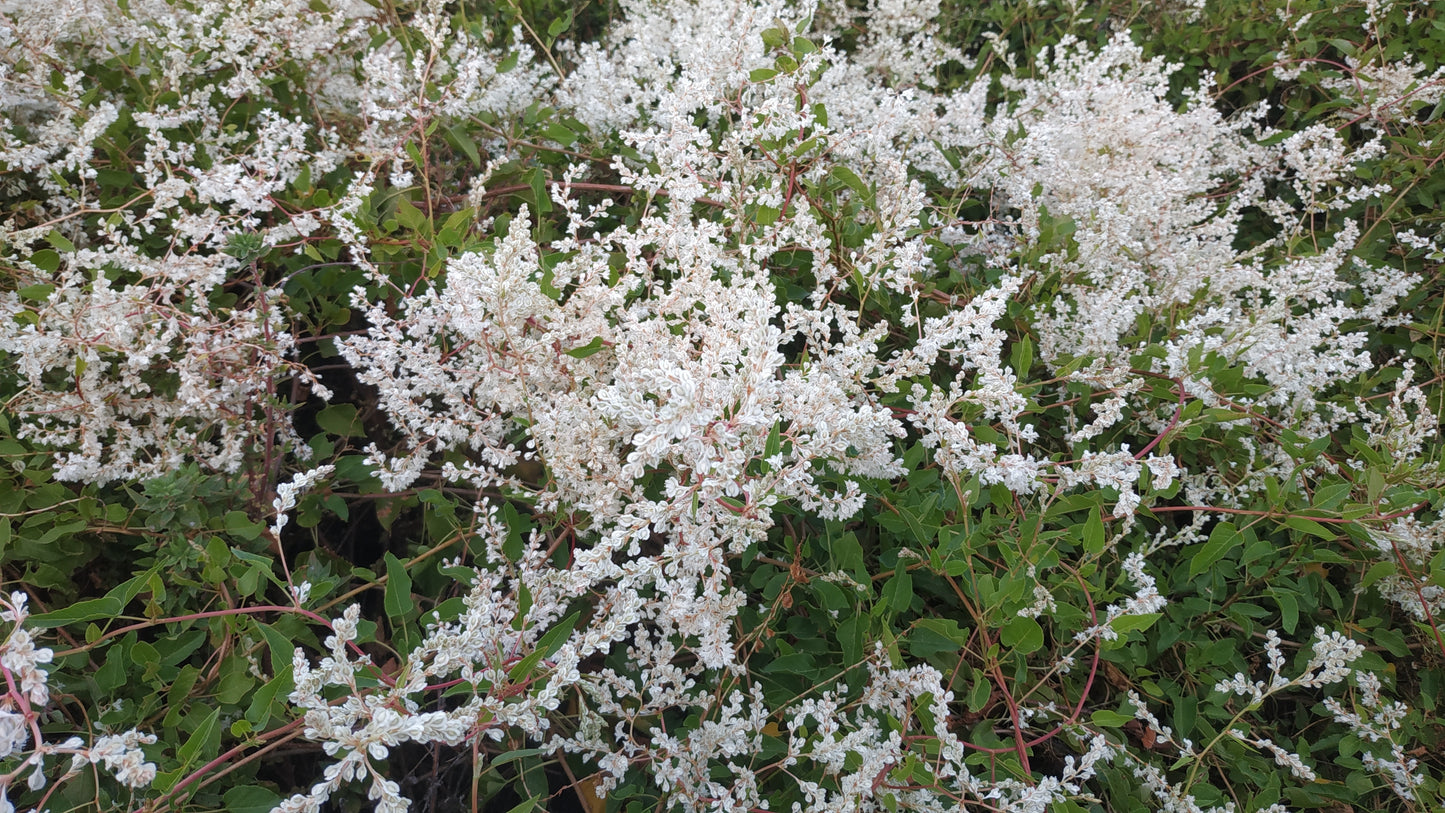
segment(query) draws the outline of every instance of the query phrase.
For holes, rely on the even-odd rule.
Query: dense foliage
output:
[[[361,0],[14,0],[0,4],[0,628],[0,809],[777,811],[1441,809],[1445,804],[1445,478],[1438,416],[1445,411],[1445,250],[1438,199],[1445,195],[1445,10],[1430,2],[950,0],[622,0],[615,4]]]

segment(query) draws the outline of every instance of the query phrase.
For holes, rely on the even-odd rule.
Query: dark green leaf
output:
[[[384,558],[387,580],[384,597],[384,606],[388,617],[395,621],[407,618],[416,609],[412,594],[412,580],[404,564],[391,553],[386,552]]]
[[[595,337],[586,344],[566,351],[567,355],[580,359],[584,359],[593,355],[603,349],[604,343],[601,337]]]
[[[1001,629],[1000,638],[1001,643],[1005,646],[1025,654],[1035,652],[1043,646],[1044,636],[1041,626],[1034,618],[1023,616],[1017,616],[1006,623]]]

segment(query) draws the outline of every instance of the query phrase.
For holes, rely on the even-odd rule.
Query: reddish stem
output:
[[[1441,653],[1445,655],[1445,641],[1431,611],[1429,603],[1425,598],[1421,589],[1419,581],[1413,573],[1394,539],[1387,536],[1390,541],[1391,547],[1400,566],[1410,580],[1411,586],[1420,602],[1427,621],[1434,635]]]
[[[1177,406],[1170,423],[1152,440],[1134,456],[1136,460],[1141,459],[1157,446],[1162,440],[1178,423],[1181,417],[1185,398],[1185,392],[1182,382],[1176,381],[1179,397]]]
[[[218,766],[224,764],[256,743],[248,742],[236,746],[213,759],[181,780],[168,791],[156,804],[163,804]],[[264,740],[273,738],[286,733],[304,724],[305,717],[294,720],[285,725],[261,735],[259,739]],[[142,808],[137,808],[136,813],[157,808],[152,805]]]

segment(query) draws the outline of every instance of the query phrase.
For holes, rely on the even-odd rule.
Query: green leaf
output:
[[[1281,625],[1287,634],[1293,634],[1298,624],[1299,614],[1298,603],[1293,593],[1285,590],[1270,588],[1268,592],[1275,600],[1280,609]]]
[[[110,596],[106,595],[99,598],[88,599],[42,615],[33,615],[28,621],[36,627],[63,627],[67,624],[78,624],[82,621],[97,621],[102,618],[114,618],[126,609],[125,605]]]
[[[1361,580],[1358,586],[1361,591],[1369,588],[1382,578],[1393,575],[1397,572],[1398,567],[1395,562],[1383,561],[1376,563],[1369,569]]]
[[[138,641],[129,648],[129,655],[132,662],[138,666],[144,667],[159,662],[159,653],[153,644],[145,641]]]
[[[256,685],[257,679],[250,671],[250,663],[243,655],[235,654],[222,660],[215,692],[216,699],[223,705],[238,704]]]
[[[476,210],[471,207],[465,207],[452,212],[443,223],[442,230],[459,233],[465,232],[476,219]]]
[[[536,169],[528,174],[528,183],[533,194],[538,216],[549,213],[553,208],[551,200],[546,190],[546,179],[541,169]]]
[[[929,618],[918,620],[909,635],[909,646],[915,657],[922,657],[939,652],[956,652],[968,642],[969,634],[959,626],[957,622],[950,619]]]
[[[1212,529],[1208,540],[1190,559],[1188,574],[1190,579],[1207,570],[1233,549],[1242,545],[1242,539],[1233,523],[1226,521],[1221,521]]]
[[[1334,541],[1339,535],[1334,531],[1315,521],[1301,517],[1293,516],[1286,519],[1285,524],[1292,529],[1308,535],[1312,535],[1327,541]]]
[[[388,617],[394,620],[404,620],[416,607],[412,597],[412,580],[403,563],[389,551],[384,556],[387,579],[384,598],[384,606]]]
[[[1088,518],[1084,524],[1082,544],[1085,552],[1091,555],[1098,555],[1104,550],[1106,539],[1105,529],[1103,524],[1099,507],[1095,505],[1090,511]]]
[[[419,231],[427,221],[426,216],[416,207],[403,197],[397,201],[396,219],[403,226],[413,231]]]
[[[966,700],[969,711],[976,713],[982,710],[987,704],[992,695],[992,686],[982,672],[976,671]]]
[[[864,638],[867,627],[867,623],[864,615],[854,613],[838,624],[837,631],[837,638],[846,664],[856,664],[862,661],[864,650]]]
[[[347,403],[330,404],[318,412],[316,416],[316,422],[324,430],[340,437],[348,437],[360,434],[357,418],[358,411],[355,405]]]
[[[107,651],[105,662],[99,669],[94,672],[94,678],[98,686],[107,693],[112,692],[126,683],[128,671],[127,667],[128,659],[125,655],[126,645],[112,645]],[[129,641],[134,639],[134,633],[130,633],[125,640]]]
[[[232,813],[268,813],[282,802],[281,797],[271,790],[261,785],[239,785],[233,787],[223,795],[224,809]]]
[[[177,666],[185,660],[194,652],[207,642],[207,631],[200,629],[194,629],[184,632],[180,632],[162,639],[163,654],[162,663],[168,666]]]
[[[293,665],[288,663],[282,668],[277,670],[274,677],[259,688],[251,697],[251,701],[245,713],[245,719],[260,727],[266,726],[271,716],[271,711],[278,698],[285,698],[294,688]]]
[[[782,446],[781,441],[781,421],[775,421],[765,442],[764,457],[766,459],[771,458],[781,453]]]
[[[528,675],[542,659],[550,657],[564,645],[582,614],[578,610],[550,630],[539,639],[535,648],[509,670],[509,678],[514,681],[518,680]]]
[[[531,522],[522,516],[511,502],[503,504],[502,513],[503,522],[507,529],[507,538],[503,544],[503,552],[509,561],[515,562],[520,559],[526,543],[526,539],[532,528]]]
[[[268,647],[272,659],[271,667],[273,672],[278,673],[284,668],[289,668],[292,664],[294,652],[296,647],[293,641],[269,624],[256,622],[255,626],[261,633]]]
[[[542,272],[538,280],[538,286],[542,293],[554,301],[561,301],[563,291],[554,285],[554,271],[556,264],[567,259],[572,255],[565,252],[552,252],[541,255],[540,260]]]
[[[30,257],[30,262],[43,272],[48,273],[53,273],[59,269],[60,265],[60,256],[56,251],[49,249],[45,249],[36,252]]]
[[[234,510],[227,512],[224,518],[225,529],[228,533],[246,540],[254,540],[260,537],[267,527],[262,523],[254,522],[243,512]]]
[[[1011,353],[1011,363],[1017,376],[1021,381],[1026,380],[1033,361],[1033,345],[1031,339],[1028,335],[1024,335],[1019,341],[1014,344]]]
[[[1352,491],[1354,485],[1347,483],[1339,483],[1333,485],[1320,488],[1314,494],[1312,505],[1315,509],[1322,511],[1329,511],[1335,509]]]
[[[913,598],[912,579],[911,574],[900,568],[885,584],[881,594],[881,599],[877,606],[877,610],[888,610],[895,613],[907,611]]]
[[[604,345],[603,339],[599,336],[594,338],[584,345],[565,351],[567,355],[571,356],[578,359],[584,359],[593,355],[603,349]]]
[[[1111,728],[1118,728],[1134,720],[1134,716],[1108,710],[1101,709],[1091,712],[1090,719],[1094,725]]]
[[[581,615],[581,610],[573,613],[556,625],[539,639],[536,649],[544,653],[543,657],[550,658],[560,650],[573,631]]]
[[[17,290],[17,294],[22,298],[34,302],[42,302],[46,301],[51,293],[55,290],[56,286],[48,283],[40,283],[23,287]]]
[[[546,749],[538,748],[524,748],[505,752],[490,761],[490,766],[497,766],[506,764],[519,759],[542,755],[548,753]]]
[[[506,813],[531,813],[531,811],[545,811],[546,809],[543,804],[543,797],[537,796],[523,801],[512,808]]]
[[[196,728],[181,747],[177,751],[177,759],[184,768],[190,768],[193,764],[204,753],[211,753],[219,744],[219,733],[218,720],[220,711],[219,707],[213,707]]]
[[[769,674],[788,674],[808,676],[816,674],[817,668],[812,654],[805,652],[795,652],[776,658],[760,670]]]
[[[833,167],[830,171],[830,175],[835,179],[841,182],[850,189],[861,199],[866,201],[871,197],[869,188],[854,172],[841,164]]]
[[[232,547],[229,554],[236,559],[248,564],[252,572],[258,573],[266,578],[274,585],[284,591],[289,591],[288,585],[277,576],[274,571],[275,562],[273,558],[252,553],[238,548]]]
[[[1367,498],[1370,503],[1378,503],[1386,485],[1383,474],[1372,467],[1368,472],[1367,477]],[[1441,104],[1445,104],[1444,100]]]
[[[1036,651],[1042,647],[1044,640],[1044,634],[1041,626],[1034,618],[1023,616],[1017,616],[1006,623],[1001,629],[1000,640],[1002,644],[1018,652],[1026,654]]]
[[[60,251],[68,253],[74,252],[76,248],[72,241],[67,238],[57,230],[52,230],[47,236],[47,242]]]
[[[28,620],[31,625],[42,628],[53,628],[75,623],[79,623],[120,616],[129,602],[137,595],[144,590],[154,571],[147,571],[133,577],[109,591],[104,597],[82,601],[67,607],[47,613],[33,616]]]
[[[569,7],[565,14],[561,17],[555,19],[548,25],[547,34],[550,39],[554,40],[572,26],[574,10]]]
[[[577,138],[577,134],[567,127],[557,122],[552,122],[544,131],[546,137],[559,143],[564,146],[570,146],[576,142]]]
[[[168,689],[166,699],[169,706],[174,710],[178,709],[185,703],[200,675],[199,669],[189,664],[183,667]]]

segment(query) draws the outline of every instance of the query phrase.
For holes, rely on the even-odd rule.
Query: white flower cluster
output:
[[[1145,60],[1139,47],[1119,36],[1097,52],[1069,39],[1060,43],[1035,79],[1008,80],[1020,97],[992,123],[994,151],[979,177],[1018,212],[1017,226],[1027,240],[1038,240],[1045,216],[1073,221],[1072,249],[1058,250],[1045,260],[1065,277],[1073,306],[1061,299],[1040,326],[1041,348],[1046,359],[1085,354],[1117,359],[1123,351],[1118,342],[1140,314],[1188,301],[1210,281],[1211,289],[1235,259],[1232,241],[1240,210],[1261,193],[1253,184],[1234,191],[1222,213],[1206,195],[1226,180],[1267,161],[1248,141],[1240,124],[1226,122],[1201,94],[1191,96],[1182,112],[1165,99],[1170,75],[1178,69],[1158,59]]]
[[[1173,729],[1169,726],[1163,725],[1150,709],[1142,697],[1135,691],[1131,689],[1127,691],[1128,700],[1134,709],[1135,718],[1145,725],[1156,737],[1155,744],[1164,743],[1174,746],[1182,756],[1196,756],[1193,743],[1189,738],[1176,739]]]
[[[378,762],[387,758],[392,748],[404,742],[458,744],[472,736],[496,740],[515,729],[540,740],[549,728],[548,712],[557,710],[562,692],[582,679],[577,668],[580,658],[607,645],[631,619],[599,612],[588,627],[557,643],[554,651],[538,652],[544,637],[574,597],[579,580],[545,572],[543,551],[534,547],[521,563],[520,584],[510,584],[497,570],[479,570],[458,620],[435,623],[396,674],[384,674],[357,645],[361,609],[353,604],[332,622],[332,634],[325,639],[326,653],[314,667],[302,648],[294,650],[292,703],[305,710],[305,737],[322,742],[325,753],[335,759],[308,793],[295,795],[278,806],[276,811],[315,813],[342,784],[361,779],[370,782],[368,793],[381,811],[405,811],[409,804]],[[501,549],[508,533],[493,510],[479,515],[479,531],[494,566],[506,562]],[[418,696],[460,683],[471,686],[471,698],[447,708],[423,712]],[[381,690],[366,690],[357,682],[360,675],[381,683]],[[517,673],[518,665],[533,655],[533,672]],[[341,687],[340,701],[332,701],[332,687]],[[522,591],[531,597],[526,609],[519,602]]]
[[[335,469],[335,465],[327,464],[294,475],[289,482],[278,484],[276,488],[277,496],[272,502],[276,515],[270,527],[272,534],[278,538],[282,529],[289,521],[289,511],[294,508],[300,495],[332,475]]]
[[[372,760],[386,759],[390,748],[406,741],[460,743],[472,725],[463,714],[451,715],[441,712],[418,713],[416,705],[406,695],[424,689],[408,680],[399,685],[392,680],[392,691],[384,695],[359,691],[355,676],[363,670],[377,671],[367,656],[352,657],[347,648],[356,640],[359,608],[354,604],[332,623],[333,634],[325,640],[330,653],[314,671],[301,648],[296,650],[293,664],[295,685],[290,701],[307,710],[305,734],[308,738],[323,741],[326,754],[339,759],[325,768],[322,781],[314,786],[308,794],[298,794],[280,804],[275,810],[316,812],[339,786],[354,779],[370,779],[369,797],[377,802],[377,810],[389,813],[406,810],[410,804],[400,795],[400,788],[373,765]],[[331,705],[321,693],[325,686],[343,686],[348,692],[340,704]]]
[[[1119,603],[1105,607],[1104,617],[1100,623],[1075,633],[1075,640],[1082,642],[1097,638],[1108,641],[1117,640],[1120,634],[1112,625],[1113,621],[1122,617],[1146,615],[1161,611],[1168,601],[1158,592],[1156,580],[1144,570],[1145,560],[1141,553],[1136,552],[1128,555],[1123,564],[1124,573],[1136,588],[1136,594]]]
[[[1297,678],[1288,678],[1283,675],[1285,658],[1281,650],[1282,641],[1274,629],[1266,632],[1266,653],[1270,669],[1269,681],[1251,681],[1244,674],[1236,674],[1232,679],[1220,682],[1214,687],[1216,691],[1248,697],[1250,710],[1258,708],[1267,697],[1290,688],[1318,688],[1347,680],[1353,673],[1363,686],[1373,687],[1377,704],[1378,681],[1373,675],[1353,670],[1350,665],[1365,652],[1364,646],[1339,633],[1317,628],[1312,646],[1313,655]],[[1248,743],[1273,755],[1277,764],[1288,768],[1298,778],[1313,782],[1316,773],[1297,755],[1281,747],[1268,738],[1251,736],[1246,729],[1230,727],[1226,733],[1241,742]],[[1343,709],[1334,698],[1326,698],[1326,706],[1343,722]]]
[[[402,304],[398,317],[373,306],[369,334],[345,340],[342,353],[380,393],[381,405],[412,448],[405,459],[372,454],[388,487],[406,488],[436,452],[459,448],[476,456],[472,468],[452,470],[476,485],[516,485],[502,471],[520,459],[540,458],[551,476],[548,491],[537,495],[543,509],[563,507],[586,512],[600,541],[581,564],[598,568],[597,578],[612,578],[614,552],[636,557],[639,543],[657,534],[669,535],[656,571],[633,574],[639,588],[655,582],[670,605],[672,624],[703,641],[699,655],[715,669],[733,660],[725,632],[737,600],[728,586],[724,552],[742,552],[770,526],[773,505],[786,498],[827,516],[850,517],[862,504],[855,484],[828,485],[827,470],[853,476],[892,477],[900,471],[890,443],[902,427],[862,386],[856,342],[822,340],[818,318],[789,327],[763,265],[747,252],[732,252],[720,227],[686,217],[675,205],[667,213],[586,241],[579,230],[604,212],[578,214],[566,240],[550,248],[576,255],[556,263],[544,280],[525,208],[491,254],[466,254],[449,265],[446,286],[420,290]],[[778,348],[796,337],[809,342],[811,363],[790,369]],[[647,472],[666,471],[661,497],[646,492]],[[615,276],[603,258],[615,250],[628,260]],[[530,436],[520,448],[512,439],[520,427]],[[548,295],[543,283],[566,295]]]
[[[348,113],[353,106],[366,126],[352,141],[356,154],[377,164],[390,163],[390,181],[398,188],[412,187],[418,168],[406,149],[417,129],[437,120],[457,121],[484,115],[509,116],[550,95],[555,78],[550,69],[536,62],[534,51],[526,45],[520,28],[512,32],[513,45],[507,49],[490,46],[495,34],[487,29],[470,29],[454,20],[442,0],[424,0],[412,24],[426,48],[414,48],[391,36],[374,45],[360,58],[361,82],[333,90],[328,101]]]
[[[1237,674],[1230,680],[1222,681],[1215,686],[1216,691],[1248,697],[1250,707],[1258,707],[1266,697],[1291,687],[1321,687],[1347,679],[1353,672],[1349,665],[1364,653],[1364,646],[1337,632],[1329,632],[1317,627],[1312,648],[1314,654],[1298,678],[1287,678],[1281,673],[1286,662],[1281,650],[1281,640],[1274,630],[1266,632],[1266,651],[1271,673],[1269,681],[1251,681],[1244,674]]]
[[[1393,392],[1383,412],[1379,413],[1366,409],[1363,403],[1358,404],[1371,446],[1381,451],[1389,458],[1406,465],[1422,456],[1424,443],[1439,434],[1440,419],[1429,406],[1425,395],[1420,386],[1414,384],[1415,365],[1413,358],[1402,363],[1400,377],[1396,380]]]
[[[26,606],[28,599],[27,594],[17,591],[11,593],[7,600],[0,598],[0,621],[10,623],[11,627],[0,656],[0,668],[4,668],[9,692],[6,698],[7,704],[12,703],[42,707],[50,701],[46,673],[39,665],[51,663],[53,652],[49,648],[37,647],[29,630],[24,627],[24,622],[29,615]]]
[[[1407,754],[1395,737],[1410,709],[1402,703],[1381,698],[1382,682],[1375,674],[1349,668],[1364,652],[1364,647],[1340,634],[1317,629],[1312,656],[1299,678],[1287,679],[1281,673],[1285,659],[1280,650],[1281,641],[1274,630],[1267,631],[1266,649],[1271,671],[1270,682],[1251,682],[1242,674],[1216,685],[1216,690],[1250,697],[1250,708],[1257,708],[1267,696],[1292,687],[1319,687],[1347,680],[1352,674],[1359,690],[1358,705],[1347,705],[1334,697],[1326,697],[1322,704],[1337,722],[1346,725],[1356,737],[1368,744],[1384,743],[1389,755],[1382,757],[1368,746],[1361,758],[1365,766],[1383,775],[1397,795],[1409,803],[1420,802],[1417,792],[1426,779],[1419,771],[1418,761]],[[1228,735],[1272,753],[1278,764],[1288,767],[1298,777],[1312,782],[1315,773],[1297,755],[1285,750],[1266,738],[1251,737],[1246,730],[1229,728]]]
[[[294,374],[324,394],[314,375],[285,361],[293,344],[279,290],[267,290],[246,264],[271,246],[302,246],[324,220],[347,222],[346,197],[331,208],[274,218],[274,196],[303,178],[321,178],[351,154],[392,166],[394,176],[407,173],[405,143],[420,120],[516,111],[549,92],[549,78],[531,62],[531,49],[493,50],[454,26],[439,3],[431,3],[415,23],[432,47],[407,63],[396,40],[369,43],[370,4],[349,0],[316,4],[295,0],[175,5],[165,0],[138,0],[122,9],[81,4],[17,4],[0,17],[0,54],[6,68],[0,87],[13,100],[0,115],[0,161],[43,191],[40,208],[0,219],[0,232],[17,256],[18,283],[0,294],[0,349],[15,365],[22,392],[6,406],[24,419],[17,434],[57,450],[59,479],[95,482],[154,477],[188,460],[233,473],[266,433],[295,441],[284,413],[270,407],[279,381]],[[103,209],[96,199],[96,150],[119,114],[116,104],[72,76],[59,90],[50,87],[48,64],[132,51],[132,47],[175,56],[165,67],[165,79],[181,90],[179,102],[133,113],[143,154],[132,177],[145,192],[125,206]],[[286,118],[264,107],[245,128],[225,119],[235,98],[260,94],[296,63],[304,64],[310,92],[329,110],[362,117],[367,127],[343,148],[339,129]],[[75,228],[80,218],[114,213],[97,234]],[[235,304],[225,290],[240,284],[253,295]],[[360,86],[351,76],[355,58],[366,66]],[[21,141],[13,133],[23,127],[39,137]],[[518,59],[512,71],[499,68],[509,54]],[[198,65],[187,54],[207,55]]]
[[[289,342],[275,308],[264,305],[231,311],[213,310],[202,304],[226,276],[227,258],[146,257],[123,243],[108,250],[81,249],[67,256],[58,274],[32,261],[24,264],[26,281],[52,289],[37,300],[27,301],[12,291],[0,295],[0,351],[9,355],[25,388],[9,407],[25,418],[16,434],[57,449],[57,478],[97,482],[160,475],[191,459],[225,472],[237,470],[255,437],[255,415],[284,364],[281,354]]]
[[[1362,52],[1368,56],[1346,55],[1345,60],[1349,75],[1327,77],[1321,84],[1328,90],[1353,104],[1350,113],[1359,118],[1362,125],[1375,130],[1382,130],[1407,117],[1411,112],[1438,104],[1445,94],[1445,67],[1440,67],[1426,75],[1427,66],[1419,63],[1412,54],[1406,54],[1392,63],[1381,58],[1377,50],[1369,49]]]
[[[800,783],[808,804],[794,804],[795,813],[822,811],[833,813],[860,810],[902,809],[924,811],[953,810],[970,799],[998,810],[1039,813],[1079,792],[1100,764],[1115,758],[1116,750],[1102,735],[1086,739],[1082,755],[1066,757],[1061,775],[1032,783],[978,776],[966,765],[967,745],[948,729],[948,705],[954,696],[944,687],[941,674],[931,667],[891,668],[869,661],[870,680],[857,704],[844,704],[832,692],[802,702],[788,713],[789,742],[785,765],[812,763],[824,766],[824,775],[834,779],[837,791],[809,781]],[[911,783],[896,780],[893,772],[904,768],[907,756],[903,738],[916,734],[938,740],[937,756],[929,760],[930,786],[916,772]]]
[[[602,42],[568,46],[576,65],[558,90],[558,101],[589,127],[601,131],[627,129],[654,115],[662,119],[680,112],[668,100],[676,97],[675,88],[684,88],[693,99],[708,101],[716,114],[725,95],[743,84],[751,71],[770,64],[760,33],[780,20],[790,27],[810,14],[782,0],[743,2],[736,0],[705,0],[689,3],[655,3],[644,0],[623,0],[621,22],[610,29]]]
[[[89,749],[79,749],[80,742],[78,738],[70,741],[70,747],[78,749],[72,759],[70,774],[78,771],[87,763],[103,764],[121,783],[133,788],[149,785],[155,777],[157,769],[154,763],[148,762],[139,746],[156,743],[157,739],[155,734],[145,734],[132,730],[118,735],[105,735],[97,738]]]
[[[261,408],[290,367],[283,358],[292,344],[278,297],[247,272],[246,255],[299,234],[297,225],[264,227],[260,216],[275,209],[271,198],[307,171],[322,175],[341,161],[332,135],[264,109],[248,129],[223,120],[232,98],[260,90],[289,58],[313,58],[356,36],[350,21],[364,5],[345,2],[319,15],[303,0],[275,0],[237,5],[210,2],[179,8],[161,0],[141,0],[121,8],[102,4],[17,4],[0,17],[0,54],[7,69],[3,86],[26,99],[0,112],[0,159],[43,200],[33,212],[7,212],[0,229],[15,256],[17,288],[0,294],[0,351],[13,363],[22,391],[7,407],[23,418],[16,434],[57,449],[57,478],[93,482],[157,476],[191,460],[225,472],[237,470],[257,439]],[[122,207],[100,205],[93,160],[118,112],[115,103],[74,76],[60,88],[49,87],[49,64],[129,52],[133,47],[170,55],[209,54],[211,62],[201,70],[183,55],[165,67],[181,98],[171,106],[133,112],[140,156],[130,177],[145,192]],[[238,302],[224,290],[239,280],[254,294]],[[231,78],[218,85],[196,80],[224,67]],[[287,435],[288,426],[271,414],[265,431]],[[82,219],[110,215],[97,230],[81,231]],[[40,133],[39,139],[16,140],[19,127]],[[226,105],[213,105],[213,94],[226,96]]]
[[[1433,618],[1445,617],[1445,587],[1422,580],[1422,575],[1430,573],[1430,563],[1445,547],[1445,518],[1426,524],[1411,516],[1397,518],[1386,528],[1371,532],[1377,555],[1382,561],[1396,564],[1398,569],[1380,579],[1375,586],[1381,595],[1394,603],[1411,616],[1423,622]]]
[[[71,737],[58,744],[47,743],[40,728],[43,713],[50,700],[47,671],[41,667],[53,660],[53,651],[37,645],[24,623],[28,617],[26,594],[18,591],[0,597],[0,621],[11,626],[0,650],[0,671],[3,675],[4,693],[0,695],[0,766],[18,755],[25,755],[19,764],[0,775],[0,813],[15,813],[7,792],[14,779],[28,771],[27,788],[37,791],[48,784],[43,761],[50,754],[70,754],[72,760],[61,781],[76,775],[88,763],[100,764],[121,783],[133,789],[149,785],[156,775],[156,766],[147,760],[139,746],[156,742],[156,736],[132,730],[118,735],[101,735],[87,748],[80,737]]]
[[[1230,728],[1227,733],[1232,737],[1238,740],[1270,753],[1278,765],[1288,768],[1295,777],[1307,782],[1313,782],[1317,777],[1312,768],[1305,764],[1299,755],[1280,747],[1268,738],[1258,737],[1251,737],[1245,730]]]
[[[1418,770],[1418,761],[1407,755],[1402,745],[1397,742],[1393,732],[1398,731],[1409,709],[1398,701],[1385,702],[1380,695],[1381,683],[1378,677],[1370,673],[1356,672],[1356,682],[1360,691],[1359,706],[1369,715],[1368,719],[1354,708],[1348,708],[1336,698],[1325,698],[1324,705],[1336,721],[1347,725],[1356,736],[1369,743],[1386,743],[1390,754],[1383,758],[1369,750],[1361,757],[1366,766],[1384,775],[1397,795],[1408,802],[1417,802],[1417,790],[1424,782],[1425,778]]]
[[[1023,242],[1045,252],[1038,262],[1063,280],[1063,293],[1036,321],[1042,358],[1057,367],[1079,358],[1092,359],[1091,377],[1112,389],[1108,400],[1094,406],[1096,421],[1070,436],[1078,444],[1132,414],[1147,425],[1168,423],[1142,404],[1138,380],[1125,375],[1132,358],[1161,337],[1136,332],[1142,320],[1171,327],[1164,356],[1148,372],[1178,380],[1188,397],[1221,406],[1207,366],[1213,357],[1265,385],[1260,394],[1234,404],[1273,419],[1299,423],[1310,437],[1320,437],[1372,408],[1319,407],[1318,396],[1372,367],[1362,349],[1366,334],[1344,330],[1351,320],[1379,321],[1416,279],[1387,278],[1349,256],[1360,231],[1350,222],[1317,254],[1295,255],[1286,242],[1309,228],[1309,210],[1342,208],[1381,191],[1354,181],[1354,167],[1380,153],[1379,141],[1351,150],[1334,131],[1320,126],[1291,135],[1272,148],[1259,145],[1258,109],[1233,121],[1225,120],[1200,92],[1189,95],[1182,109],[1165,98],[1175,66],[1144,58],[1140,47],[1118,36],[1099,50],[1066,40],[1052,50],[1032,79],[1003,78],[1016,95],[987,122],[988,141],[972,152],[980,161],[967,180],[990,191],[1011,213],[1009,224]],[[1248,470],[1186,474],[1191,499],[1227,504],[1261,489],[1264,479],[1297,477],[1289,453],[1270,440],[1258,444]],[[1241,253],[1234,246],[1252,206],[1268,212],[1281,224],[1281,237]],[[1117,514],[1128,515],[1136,505],[1132,474],[1121,470],[1097,482],[1121,488]],[[1010,486],[1030,487],[1039,469],[1026,454],[1009,465]],[[1306,211],[1270,192],[1271,179],[1289,182]],[[1364,280],[1365,305],[1343,302],[1354,285],[1351,273]],[[1264,261],[1269,249],[1281,249],[1286,258]],[[1063,484],[1074,475],[1060,470]]]

